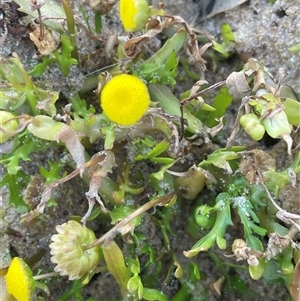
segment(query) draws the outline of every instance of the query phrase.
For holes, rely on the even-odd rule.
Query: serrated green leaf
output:
[[[225,45],[229,45],[230,43],[235,42],[235,38],[230,26],[228,23],[226,23],[222,25],[221,29],[221,33],[223,40],[225,44]]]
[[[54,50],[53,53],[57,61],[64,76],[68,77],[71,65],[77,65],[78,61],[74,58],[72,57],[72,53],[74,49],[74,47],[72,44],[72,40],[70,36],[64,33],[61,37],[61,52],[60,54],[58,50]]]
[[[55,61],[55,58],[50,58],[45,56],[43,57],[42,58],[42,62],[34,66],[33,69],[28,72],[29,75],[33,77],[38,77],[42,75],[45,71],[48,65],[49,65]]]
[[[232,172],[231,169],[229,162],[229,161],[234,160],[239,158],[239,154],[237,152],[223,149],[219,149],[219,150],[207,156],[207,159],[202,161],[199,165],[200,166],[210,165],[211,164],[217,167],[224,169],[228,172],[230,173]]]
[[[213,227],[210,232],[203,237],[193,246],[191,250],[183,252],[185,256],[190,257],[196,256],[199,252],[206,251],[212,247],[217,241],[218,246],[223,249],[226,248],[226,241],[224,237],[228,225],[233,225],[231,218],[230,207],[230,202],[228,199],[228,194],[225,193],[218,195],[219,199],[215,201],[217,202],[214,209],[218,211],[215,223]]]
[[[48,146],[47,142],[43,145],[42,145],[40,140],[36,139],[28,138],[30,135],[27,137],[23,137],[20,143],[22,144],[17,144],[13,151],[9,154],[7,155],[3,155],[2,160],[0,160],[0,163],[3,163],[7,169],[7,172],[12,175],[16,175],[18,171],[22,169],[22,168],[19,164],[20,160],[25,161],[29,161],[31,157],[29,157],[31,153],[42,149],[46,149]]]
[[[0,187],[7,185],[10,193],[9,196],[9,200],[8,204],[9,206],[13,206],[17,212],[21,214],[27,212],[28,212],[29,208],[28,207],[25,203],[22,196],[21,191],[27,180],[27,176],[21,171],[19,170],[16,174],[12,174],[6,173],[6,175],[2,178],[0,183]]]

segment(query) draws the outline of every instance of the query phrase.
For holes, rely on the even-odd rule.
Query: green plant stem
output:
[[[67,19],[67,24],[68,30],[71,35],[74,35],[75,33],[75,21],[74,16],[72,11],[68,0],[62,0],[63,5],[65,13],[66,13]]]
[[[295,156],[295,158],[293,162],[290,167],[290,168],[294,169],[294,173],[296,174],[300,172],[300,151],[298,151]]]
[[[102,236],[96,240],[92,243],[86,246],[85,249],[86,250],[90,249],[105,242],[106,240],[111,241],[118,233],[122,233],[123,228],[130,222],[134,219],[148,210],[158,205],[162,205],[167,203],[170,202],[173,197],[175,197],[175,193],[173,193],[153,199],[148,202],[140,207],[132,213],[129,215],[119,223],[117,224],[111,229]]]
[[[216,267],[220,269],[222,273],[222,275],[228,278],[228,274],[224,266],[223,262],[214,252],[208,251],[207,253],[208,255],[214,263]]]
[[[32,111],[33,116],[34,115],[38,115],[39,111],[36,109],[37,101],[36,89],[30,77],[27,73],[22,64],[20,60],[16,55],[15,57],[11,58],[11,61],[14,62],[17,67],[18,67],[21,74],[23,78],[25,85],[25,91],[28,102]],[[22,87],[22,86],[23,85],[19,86]],[[22,90],[24,89],[22,88],[21,88]]]
[[[189,78],[194,80],[197,81],[200,79],[200,76],[197,74],[193,72],[191,72],[187,63],[187,59],[183,57],[181,59],[180,57],[180,62],[186,74]]]
[[[72,52],[72,58],[75,58],[78,62],[79,60],[78,51],[76,39],[76,35],[75,22],[74,15],[69,3],[69,0],[62,0],[63,7],[67,18],[67,25],[69,33],[70,33],[72,45],[74,48]]]
[[[98,74],[94,74],[87,76],[85,79],[84,85],[83,86],[79,92],[79,95],[84,95],[89,91],[91,91],[97,87],[98,83]]]

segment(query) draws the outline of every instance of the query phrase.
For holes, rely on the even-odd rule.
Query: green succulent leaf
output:
[[[109,213],[110,216],[112,220],[112,224],[116,224],[118,222],[122,220],[136,210],[124,205],[122,205],[122,206],[116,207],[113,208]],[[136,227],[140,224],[142,220],[141,216],[138,216],[130,222],[130,224],[132,227]]]
[[[152,63],[156,63],[161,64],[169,60],[170,56],[174,53],[178,53],[178,52],[184,45],[186,41],[188,35],[186,31],[184,30],[179,30],[178,32],[174,34],[171,38],[167,40],[163,47],[154,54],[147,60],[146,59],[145,64]]]
[[[113,241],[107,241],[102,245],[102,249],[105,261],[109,272],[113,275],[117,282],[121,292],[121,294],[125,300],[130,300],[131,293],[128,291],[127,284],[130,278],[130,275],[126,267],[124,257],[122,252],[119,246],[112,240]]]
[[[159,103],[157,104],[164,109],[166,113],[179,117],[181,117],[180,104],[179,100],[172,94],[168,87],[162,85],[156,84],[149,84],[148,89],[152,101]],[[199,133],[204,132],[203,126],[202,122],[193,115],[188,109],[184,107],[183,110],[183,115],[184,119],[186,119],[188,124],[186,130],[192,133]]]
[[[294,250],[293,249],[291,246],[286,247],[279,256],[279,265],[283,275],[290,275],[294,272],[293,255]]]
[[[33,77],[38,77],[42,75],[45,71],[47,67],[47,66],[56,61],[56,59],[55,58],[51,58],[44,56],[42,58],[42,62],[34,66],[33,69],[28,72],[29,75]]]
[[[202,167],[208,165],[213,165],[222,169],[225,169],[227,172],[232,173],[232,169],[229,163],[229,161],[231,161],[239,158],[238,150],[242,150],[245,148],[241,147],[236,147],[238,148],[232,148],[232,150],[222,149],[220,149],[211,154],[207,156],[207,159],[202,161],[202,162],[198,165]]]
[[[146,300],[155,301],[153,300],[162,301],[168,301],[168,300],[164,294],[162,292],[155,289],[147,288],[144,287],[143,292],[143,298]]]
[[[64,76],[68,77],[69,75],[71,65],[77,65],[78,61],[74,58],[72,57],[72,53],[74,49],[74,47],[72,44],[72,40],[68,35],[64,34],[61,37],[61,42],[62,44],[61,49],[61,53],[57,50],[56,49],[53,53],[57,61]]]
[[[225,45],[229,45],[233,42],[235,42],[235,38],[230,26],[228,23],[226,23],[222,25],[221,29],[221,33],[223,40],[225,44]]]
[[[287,98],[284,102],[284,111],[287,117],[290,124],[292,125],[299,126],[300,124],[300,102],[290,98]]]
[[[232,95],[228,92],[228,90],[227,86],[223,86],[220,90],[218,94],[216,96],[212,104],[211,105],[214,109],[213,111],[202,113],[205,117],[204,123],[209,127],[212,127],[217,125],[218,123],[217,119],[218,120],[223,116],[224,116],[233,99]]]

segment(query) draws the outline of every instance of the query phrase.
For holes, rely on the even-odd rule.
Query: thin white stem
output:
[[[57,276],[60,274],[57,272],[50,272],[52,273],[48,273],[34,276],[33,278],[34,280],[38,280],[52,277]]]

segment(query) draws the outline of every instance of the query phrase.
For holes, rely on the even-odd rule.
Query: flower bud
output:
[[[240,239],[235,239],[232,245],[232,252],[235,253],[242,249],[245,249],[247,247],[247,243],[244,240]]]
[[[69,277],[69,280],[79,279],[85,274],[94,270],[100,262],[100,247],[98,246],[91,249],[87,249],[84,247],[96,240],[94,232],[83,225],[73,220],[72,220],[67,223],[56,226],[57,233],[51,237],[52,242],[50,245],[51,261],[57,264],[54,270],[63,276],[65,275]]]
[[[14,136],[14,133],[13,132],[17,130],[18,126],[18,123],[16,119],[12,119],[15,117],[12,113],[5,111],[0,111],[0,143],[2,143],[6,141],[13,136]]]
[[[263,124],[261,123],[256,114],[252,113],[247,113],[249,114],[242,115],[240,119],[240,123],[242,127],[243,127],[245,131],[252,139],[257,141],[261,139],[264,135],[265,131],[265,128]]]
[[[199,226],[204,229],[211,229],[215,223],[216,217],[217,216],[213,216],[208,212],[213,208],[207,205],[203,205],[199,207],[198,207],[195,212],[195,220],[198,226]],[[206,213],[203,213],[204,209]]]

